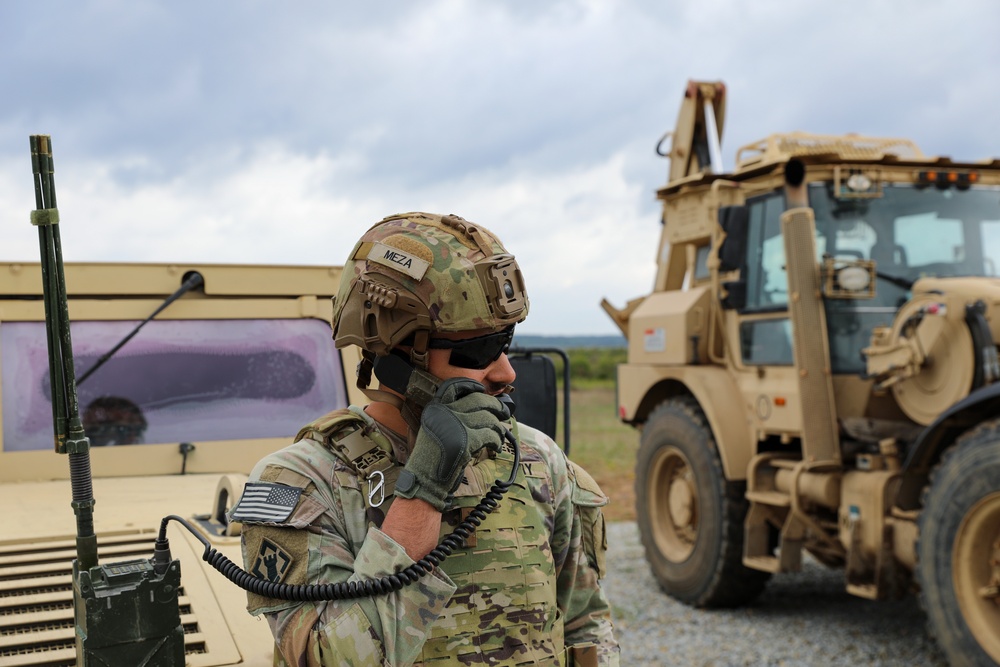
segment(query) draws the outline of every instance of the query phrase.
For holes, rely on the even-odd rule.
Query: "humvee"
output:
[[[162,517],[172,514],[190,519],[212,546],[235,562],[241,563],[239,525],[227,523],[226,512],[241,495],[247,475],[261,457],[288,444],[301,426],[332,409],[365,401],[352,380],[359,356],[353,347],[338,352],[330,337],[331,298],[339,283],[340,267],[135,264],[67,264],[65,270],[81,416],[90,441],[94,483],[94,523],[100,560],[108,562],[150,557]],[[72,576],[75,530],[66,457],[55,453],[40,264],[0,262],[0,503],[5,517],[0,521],[0,666],[77,665]],[[202,545],[186,531],[171,528],[173,555],[181,564],[180,608],[187,666],[272,665],[272,639],[266,623],[247,614],[245,594],[201,559]],[[196,273],[201,285],[175,300],[114,353],[106,356]]]
[[[736,606],[752,601],[773,574],[800,570],[804,552],[828,566],[844,568],[846,591],[873,600],[917,590],[937,642],[953,666],[1000,664],[1000,367],[996,358],[1000,329],[1000,160],[962,161],[924,155],[909,139],[781,133],[740,148],[732,171],[723,169],[720,147],[726,100],[723,83],[690,81],[670,143],[668,184],[657,192],[664,213],[653,290],[619,309],[605,301],[602,305],[628,339],[628,361],[617,370],[619,418],[642,431],[636,466],[637,523],[651,570],[667,594],[696,607]]]

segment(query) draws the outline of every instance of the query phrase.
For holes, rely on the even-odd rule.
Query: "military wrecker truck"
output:
[[[908,139],[780,133],[739,149],[731,172],[722,167],[720,144],[726,100],[723,83],[690,81],[686,88],[675,130],[657,149],[670,159],[668,184],[657,192],[664,213],[653,292],[619,307],[601,304],[628,339],[628,361],[617,369],[619,419],[642,431],[636,467],[637,523],[650,567],[665,593],[696,607],[737,606],[755,599],[772,575],[800,570],[804,552],[827,566],[843,568],[847,592],[876,600],[917,590],[932,633],[953,666],[1000,664],[1000,382],[996,343],[1000,342],[1000,160],[964,161],[926,156]]]

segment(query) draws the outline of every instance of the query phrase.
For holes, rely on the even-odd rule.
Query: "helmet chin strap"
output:
[[[358,386],[371,401],[377,401],[391,404],[399,411],[407,426],[407,439],[410,445],[414,443],[417,432],[420,426],[420,418],[424,407],[415,401],[384,390]]]
[[[388,392],[371,388],[372,375],[376,356],[367,350],[361,350],[362,359],[357,366],[356,373],[357,377],[356,386],[360,390],[372,401],[386,402],[391,404],[398,408],[402,403],[401,398]]]
[[[419,332],[425,335],[418,336],[412,349],[417,350],[416,356],[411,352],[410,358],[423,359],[424,363],[416,362],[410,363],[400,355],[392,354],[377,357],[368,351],[362,351],[362,360],[358,367],[358,375],[357,386],[370,400],[388,403],[398,409],[408,427],[410,441],[414,438],[420,427],[420,418],[424,407],[433,399],[442,380],[426,370],[426,350],[430,335],[426,332]],[[373,371],[380,383],[380,389],[375,389],[370,387]]]

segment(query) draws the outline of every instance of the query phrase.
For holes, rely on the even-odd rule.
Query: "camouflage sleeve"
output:
[[[555,512],[552,545],[557,567],[557,599],[564,616],[565,640],[567,647],[576,647],[580,651],[586,647],[589,659],[578,663],[615,667],[619,666],[619,648],[614,636],[610,606],[599,582],[605,573],[605,554],[607,546],[602,508],[609,501],[591,476],[581,467],[567,459],[556,443],[543,434],[536,432],[530,444],[548,459],[555,492]]]
[[[390,575],[413,563],[400,545],[376,528],[368,528],[364,512],[345,512],[338,486],[349,481],[337,468],[337,460],[322,448],[302,441],[269,457],[251,474],[251,482],[277,483],[303,491],[292,513],[281,521],[244,522],[242,536],[245,567],[253,574],[275,581],[292,584],[318,584],[356,581]],[[367,665],[410,665],[419,655],[428,632],[456,588],[448,577],[437,570],[393,594],[355,600],[319,602],[289,602],[248,594],[248,610],[254,615],[265,613],[275,639],[275,664],[300,666]]]

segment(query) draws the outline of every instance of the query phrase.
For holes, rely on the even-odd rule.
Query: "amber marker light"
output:
[[[774,404],[778,407],[784,407],[786,404],[786,399],[783,397],[775,397],[774,402]]]
[[[979,181],[979,174],[976,172],[966,172],[958,174],[957,182],[956,186],[958,190],[967,190],[972,185]]]

